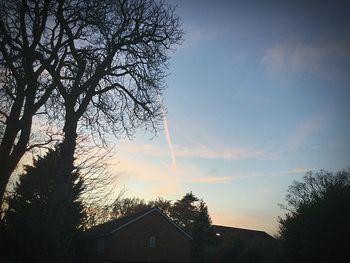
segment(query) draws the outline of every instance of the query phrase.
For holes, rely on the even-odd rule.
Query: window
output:
[[[152,235],[149,239],[149,248],[155,248],[156,244],[156,238],[153,236]]]

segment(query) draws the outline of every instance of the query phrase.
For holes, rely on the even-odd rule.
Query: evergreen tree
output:
[[[216,237],[214,232],[212,228],[211,219],[209,215],[207,206],[204,201],[198,198],[190,192],[185,194],[182,199],[176,201],[172,207],[170,215],[173,220],[179,225],[188,233],[192,236],[193,240],[192,245],[191,257],[193,262],[201,262],[205,261],[212,260],[209,255],[210,248],[215,245]]]
[[[201,200],[197,208],[198,210],[196,213],[194,222],[192,230],[193,243],[192,244],[192,251],[191,255],[193,262],[203,262],[212,260],[208,254],[210,247],[214,245],[216,240],[216,235],[212,228],[212,224],[211,219],[209,215],[207,206],[204,201]]]
[[[193,226],[197,211],[197,203],[199,200],[197,197],[190,192],[185,194],[182,199],[176,201],[173,206],[171,210],[170,216],[174,221],[176,223],[189,233],[191,233],[193,228]]]
[[[21,175],[19,181],[15,187],[15,193],[9,202],[9,206],[4,219],[5,227],[5,231],[8,247],[8,257],[13,260],[20,262],[67,262],[72,256],[73,246],[73,242],[78,233],[81,228],[85,215],[82,202],[80,196],[84,188],[83,181],[77,170],[73,171],[69,176],[69,181],[63,181],[57,174],[58,167],[57,166],[60,155],[60,150],[57,146],[55,150],[49,150],[45,156],[34,160],[32,166],[26,166],[24,174]],[[63,190],[58,202],[57,198],[53,193],[58,184]]]

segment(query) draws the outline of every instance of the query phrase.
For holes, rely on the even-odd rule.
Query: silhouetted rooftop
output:
[[[264,231],[254,230],[239,228],[216,225],[213,225],[213,227],[218,234],[223,235],[234,238],[243,239],[275,239]]]
[[[82,235],[82,237],[90,237],[94,238],[95,237],[107,235],[109,234],[113,231],[131,222],[132,222],[139,217],[154,209],[155,208],[151,208],[149,209],[143,210],[126,216],[121,218],[112,220],[107,222],[93,227],[85,231]]]
[[[137,212],[118,219],[113,220],[93,227],[85,231],[81,236],[81,237],[86,238],[94,238],[104,236],[111,234],[120,229],[153,212],[157,212],[167,219],[170,222],[184,234],[189,238],[192,239],[191,236],[186,233],[181,227],[176,224],[167,216],[160,210],[158,208],[154,207]]]

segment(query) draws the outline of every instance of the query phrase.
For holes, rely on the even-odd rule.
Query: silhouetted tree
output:
[[[80,174],[84,181],[84,190],[81,195],[81,197],[87,217],[84,223],[84,229],[90,228],[96,225],[101,224],[110,220],[110,212],[111,204],[122,197],[125,191],[123,189],[116,193],[117,178],[110,173],[108,169],[107,164],[112,154],[112,148],[107,149],[103,147],[98,147],[94,144],[88,144],[85,140],[82,144],[79,139],[76,154],[80,158],[76,160],[75,164]]]
[[[193,262],[202,262],[206,261],[215,260],[208,254],[215,244],[216,238],[215,233],[212,228],[211,219],[209,215],[207,206],[204,201],[195,196],[192,192],[185,194],[181,199],[176,201],[173,205],[170,210],[170,216],[173,220],[176,223],[184,229],[188,233],[193,237],[191,256]]]
[[[286,196],[287,204],[285,208],[289,211],[284,218],[279,218],[280,227],[279,231],[284,247],[286,255],[291,262],[346,262],[350,261],[350,255],[348,252],[348,245],[350,242],[350,169],[333,173],[322,170],[315,172],[308,172],[301,182],[295,181],[289,188]]]
[[[64,120],[61,163],[59,172],[63,175],[69,171],[73,165],[78,126],[91,131],[94,137],[99,137],[104,143],[104,132],[118,135],[125,133],[130,137],[138,127],[155,129],[162,117],[161,93],[164,87],[169,50],[181,42],[182,34],[178,16],[174,14],[174,9],[163,2],[151,0],[119,0],[115,1],[103,0],[99,1],[91,0],[65,1],[61,0],[57,13],[57,19],[62,28],[67,45],[62,57],[61,64],[55,66],[47,65],[46,69],[54,81],[60,94],[55,104],[62,111]]]
[[[209,253],[211,249],[212,249],[216,242],[216,236],[214,231],[212,228],[212,224],[211,219],[209,215],[207,205],[201,200],[197,208],[197,211],[194,220],[192,231],[192,235],[193,239],[192,246],[191,257],[193,262],[198,262],[213,261],[215,258],[211,258]]]
[[[113,203],[112,208],[112,218],[120,218],[130,214],[132,214],[146,209],[149,208],[147,204],[143,199],[137,198],[122,198],[124,199],[120,199]]]
[[[159,197],[157,199],[149,201],[148,204],[149,207],[156,207],[162,211],[162,212],[168,216],[170,216],[170,214],[172,206],[172,202],[169,200]]]
[[[191,233],[193,228],[194,223],[197,213],[198,207],[197,207],[199,200],[191,191],[190,193],[186,193],[182,198],[182,199],[176,201],[173,206],[171,210],[170,216],[174,221],[176,223],[189,233]]]
[[[71,173],[65,185],[68,190],[61,194],[67,194],[62,199],[64,203],[60,206],[64,208],[60,210],[62,214],[57,215],[55,206],[53,202],[54,198],[53,194],[58,180],[63,180],[57,175],[58,162],[60,155],[60,148],[58,147],[54,150],[49,150],[45,156],[34,160],[33,166],[25,166],[25,173],[20,176],[20,181],[16,184],[13,197],[9,201],[9,207],[5,215],[4,222],[7,251],[9,258],[21,262],[57,262],[68,261],[73,252],[73,244],[74,240],[82,226],[85,218],[85,214],[80,196],[83,190],[84,185],[78,171]]]
[[[144,210],[156,207],[161,210],[164,214],[169,215],[172,205],[171,201],[158,197],[157,199],[153,200],[147,202],[143,199],[133,197],[131,198],[122,198],[124,193],[122,190],[114,201],[101,206],[99,204],[101,200],[97,200],[96,204],[92,203],[93,199],[86,201],[84,195],[84,203],[87,215],[87,220],[84,224],[84,228],[87,229],[95,226],[112,220],[121,218],[128,215]],[[90,187],[86,182],[85,184],[87,189]],[[100,199],[99,197],[96,198]]]
[[[46,104],[46,112],[51,119],[56,119],[63,126],[64,138],[62,145],[62,153],[58,172],[64,179],[74,168],[74,156],[78,127],[87,130],[105,142],[103,134],[107,132],[117,135],[125,133],[130,137],[138,127],[156,129],[162,114],[161,94],[165,86],[164,82],[170,50],[182,41],[182,33],[178,16],[174,14],[174,8],[161,1],[147,0],[81,0],[71,1],[61,0],[55,1],[47,0],[17,1],[1,1],[0,48],[1,75],[6,79],[3,89],[6,102],[5,109],[0,111],[1,121],[6,127],[0,147],[0,159],[4,168],[0,170],[0,199],[3,194],[10,176],[27,147],[33,114],[42,106]],[[59,184],[56,191],[65,191]],[[12,153],[16,158],[8,158]]]
[[[143,210],[148,209],[155,207],[159,208],[163,213],[169,216],[170,211],[172,206],[171,201],[158,197],[157,199],[153,200],[147,202],[143,199],[132,197],[134,198],[117,198],[110,206],[105,208],[109,211],[109,220],[123,217]]]
[[[165,71],[167,67],[168,55],[170,49],[181,41],[182,35],[178,16],[174,14],[174,9],[163,2],[151,0],[119,0],[115,1],[105,0],[86,0],[68,1],[60,0],[57,12],[57,20],[63,31],[63,36],[67,44],[61,58],[61,63],[57,65],[46,65],[45,68],[52,78],[60,95],[54,102],[55,106],[64,116],[62,151],[58,172],[64,181],[73,168],[78,127],[90,131],[96,140],[101,139],[104,143],[104,133],[118,135],[125,133],[130,137],[138,127],[156,129],[163,113],[160,97],[164,86]],[[59,184],[55,188],[56,194],[57,213],[60,214],[61,192],[66,190]]]
[[[58,1],[44,0],[23,1],[19,0],[2,0],[0,4],[0,203],[1,203],[9,178],[26,151],[34,146],[29,144],[33,119],[34,116],[42,116],[45,112],[43,107],[54,90],[54,82],[45,69],[44,64],[56,66],[62,62],[61,54],[67,44],[63,36],[63,29],[55,17],[59,5]]]

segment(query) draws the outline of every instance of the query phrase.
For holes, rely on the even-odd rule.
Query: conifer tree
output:
[[[20,177],[19,181],[16,185],[13,197],[9,201],[9,207],[4,218],[5,228],[5,232],[9,249],[7,250],[9,259],[21,262],[67,262],[72,255],[74,240],[81,228],[85,215],[82,202],[80,196],[84,188],[84,183],[77,170],[75,170],[68,176],[69,180],[64,183],[65,190],[62,194],[66,195],[61,199],[59,210],[57,210],[55,198],[53,193],[58,181],[63,179],[57,175],[57,166],[60,155],[60,148],[56,146],[56,149],[49,150],[45,156],[35,159],[32,166],[26,166],[25,171]],[[58,215],[56,211],[61,211]]]
[[[208,207],[202,199],[197,208],[197,213],[196,213],[192,230],[192,235],[193,239],[191,255],[193,262],[204,262],[209,260],[208,255],[209,248],[215,244],[216,238],[214,231],[212,227],[212,224],[210,216],[208,212]]]
[[[201,262],[209,260],[206,256],[211,247],[215,245],[216,237],[212,227],[211,219],[208,212],[208,208],[205,202],[194,195],[190,192],[185,194],[181,199],[175,202],[171,209],[170,217],[189,234],[193,237],[191,256],[193,262]]]
[[[182,199],[176,201],[173,206],[171,210],[170,216],[174,221],[176,223],[189,233],[191,234],[197,210],[197,203],[199,200],[191,191],[190,193],[186,193],[182,198]]]

